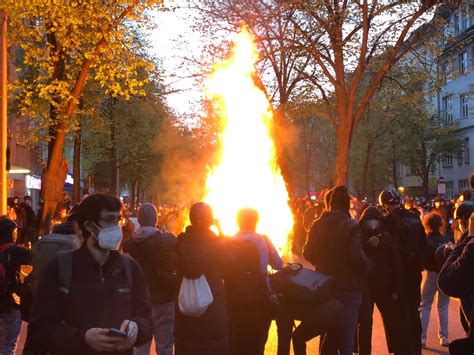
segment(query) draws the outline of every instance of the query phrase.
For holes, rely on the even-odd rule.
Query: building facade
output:
[[[433,95],[427,96],[427,102],[430,110],[448,124],[455,123],[459,128],[459,132],[464,142],[461,152],[455,156],[447,154],[432,168],[430,181],[431,185],[430,193],[436,194],[439,180],[445,180],[445,198],[453,198],[464,190],[469,189],[468,177],[474,172],[473,168],[474,164],[472,154],[474,147],[474,36],[473,16],[474,1],[473,0],[453,11],[446,9],[446,23],[444,29],[444,36],[440,39],[438,44],[441,48],[439,57],[434,60],[441,83],[440,89]],[[400,185],[409,189],[410,193],[416,194],[421,191],[421,179],[411,172],[410,168],[400,165],[397,169],[397,175]]]

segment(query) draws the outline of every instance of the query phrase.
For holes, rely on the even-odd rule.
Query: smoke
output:
[[[160,204],[174,205],[183,208],[189,208],[193,203],[201,200],[205,194],[205,184],[209,165],[211,165],[215,155],[211,130],[207,123],[206,119],[202,119],[198,124],[194,124],[189,120],[180,120],[173,118],[162,127],[156,143],[156,151],[162,157],[159,172],[154,181],[155,200]]]

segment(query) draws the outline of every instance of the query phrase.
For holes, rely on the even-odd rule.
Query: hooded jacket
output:
[[[0,247],[2,255],[0,259],[5,261],[2,264],[5,269],[5,278],[6,286],[4,292],[0,289],[0,313],[5,312],[11,309],[18,307],[14,299],[13,294],[16,290],[18,284],[17,275],[22,265],[31,265],[31,253],[28,249],[8,243],[5,243],[0,240]],[[7,240],[5,237],[3,240]]]
[[[362,243],[364,251],[372,264],[368,274],[368,285],[370,290],[374,292],[381,291],[385,291],[399,295],[401,287],[401,278],[402,270],[400,256],[398,252],[396,244],[390,234],[388,234],[383,225],[383,213],[373,206],[366,209],[361,215],[359,223],[362,233]],[[380,228],[374,230],[370,230],[365,223],[368,219],[375,219],[381,222]],[[369,243],[370,237],[375,237],[379,238],[379,243],[376,247]]]
[[[368,271],[369,262],[362,249],[360,230],[358,225],[352,220],[347,212],[339,210],[333,210],[328,212],[324,212],[319,219],[314,222],[308,234],[308,240],[303,253],[306,260],[313,264],[316,270],[330,276],[335,278],[336,289],[340,291],[353,291],[360,290],[361,284],[361,277]]]
[[[418,283],[423,267],[423,261],[426,250],[426,233],[419,217],[416,215],[402,208],[397,208],[383,218],[388,231],[394,239],[397,244],[402,263],[404,279]]]
[[[177,238],[172,234],[163,232],[157,228],[146,226],[137,229],[134,233],[132,237],[124,242],[123,250],[131,255],[141,267],[146,277],[148,287],[150,291],[152,304],[158,304],[173,301],[176,293],[177,287],[174,247],[175,248]]]
[[[223,241],[210,230],[200,230],[188,225],[185,232],[179,235],[176,248],[177,256],[177,269],[178,279],[180,283],[183,277],[194,280],[204,274],[209,285],[213,296],[213,301],[201,317],[189,317],[182,314],[177,307],[176,309],[175,332],[175,340],[177,352],[187,354],[214,353],[224,355],[228,353],[229,345],[229,335],[227,309],[223,279],[225,262],[227,258]],[[212,349],[214,352],[206,352]]]
[[[123,259],[117,251],[111,251],[108,259],[102,266],[98,263],[84,242],[81,248],[72,252],[70,289],[67,295],[61,290],[59,261],[57,257],[50,262],[42,272],[37,293],[34,299],[25,348],[25,354],[99,354],[85,343],[85,332],[91,328],[120,328],[123,321],[127,319],[137,323],[139,330],[135,346],[141,346],[152,339],[152,326],[150,302],[149,296],[142,271],[136,263],[131,260],[131,286],[128,279],[126,269]],[[133,348],[120,352],[114,352],[115,355],[133,354]]]

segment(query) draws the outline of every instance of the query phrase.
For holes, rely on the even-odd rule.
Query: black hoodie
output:
[[[331,210],[333,211],[323,213],[320,218],[313,223],[308,235],[308,240],[303,253],[306,260],[313,264],[316,270],[328,275],[335,277],[337,290],[342,291],[347,291],[360,290],[361,284],[361,280],[368,268],[369,262],[362,249],[360,237],[360,230],[357,224],[352,220],[347,212],[339,210]]]
[[[359,223],[362,233],[362,243],[365,254],[370,260],[372,264],[368,277],[368,285],[371,292],[377,292],[379,291],[400,294],[402,269],[400,256],[396,244],[391,236],[386,231],[383,224],[383,214],[376,207],[370,206],[361,215]],[[381,221],[380,228],[371,231],[364,222],[370,219],[375,219]],[[379,244],[375,247],[369,243],[370,238],[375,236],[380,239]]]
[[[192,226],[188,226],[185,232],[178,236],[176,248],[177,256],[177,268],[179,285],[183,277],[194,280],[204,274],[209,285],[214,299],[202,316],[198,317],[190,317],[183,315],[176,306],[175,334],[176,343],[182,349],[190,349],[199,347],[199,349],[215,348],[216,344],[227,344],[229,335],[227,311],[223,278],[226,256],[224,241],[216,236],[212,231],[198,229]],[[226,350],[215,350],[220,354],[226,354]]]

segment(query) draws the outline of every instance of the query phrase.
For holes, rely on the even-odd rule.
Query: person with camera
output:
[[[140,268],[133,260],[117,251],[122,238],[122,232],[119,222],[121,218],[121,203],[117,198],[95,193],[81,202],[77,215],[77,223],[84,239],[82,246],[77,250],[60,253],[47,265],[41,276],[36,295],[34,299],[25,348],[25,354],[95,354],[100,353],[133,354],[133,346],[140,346],[152,339],[152,327],[150,298],[144,275]]]

